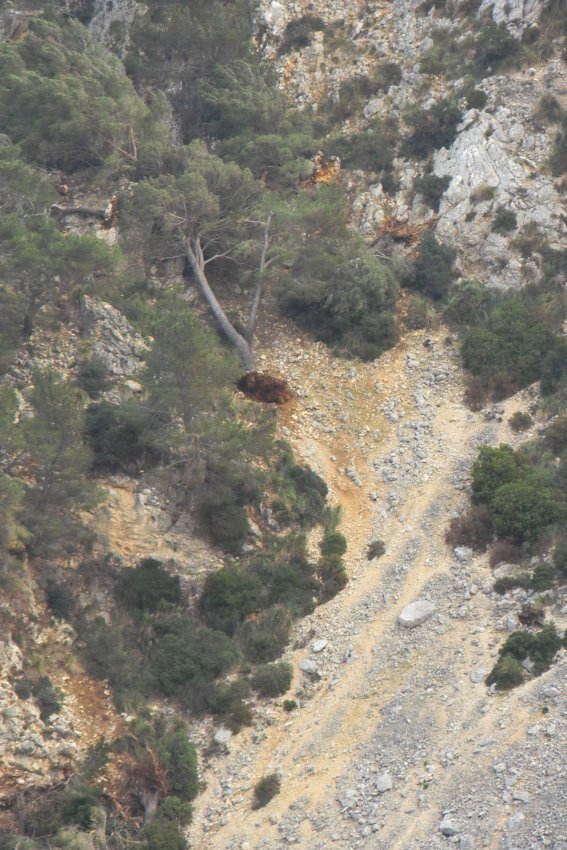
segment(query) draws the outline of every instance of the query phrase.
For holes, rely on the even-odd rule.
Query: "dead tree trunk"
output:
[[[255,371],[256,367],[250,344],[233,326],[217,299],[208,281],[205,271],[206,263],[200,241],[198,237],[192,240],[186,240],[184,244],[185,254],[204,297],[218,325],[229,340],[238,350],[243,368],[247,372]]]
[[[265,273],[270,263],[267,257],[270,241],[269,230],[271,218],[271,213],[264,224],[264,237],[258,273],[258,280],[255,291],[245,333],[245,338],[252,347],[255,331],[258,311],[263,294],[265,278]]]

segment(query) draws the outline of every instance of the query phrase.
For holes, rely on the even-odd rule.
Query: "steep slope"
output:
[[[502,638],[504,607],[491,592],[491,576],[484,558],[450,550],[443,539],[450,518],[462,508],[470,460],[478,445],[514,440],[505,420],[514,409],[525,406],[527,398],[513,398],[492,418],[470,412],[462,403],[461,375],[455,351],[441,333],[413,335],[375,364],[352,367],[302,339],[271,329],[263,363],[287,375],[300,396],[293,411],[282,419],[282,431],[304,458],[326,477],[343,512],[342,528],[348,540],[349,587],[297,627],[289,656],[295,671],[293,694],[301,709],[286,715],[277,703],[265,709],[260,727],[237,737],[226,755],[213,759],[204,775],[208,787],[198,801],[191,837],[194,848],[277,848],[293,844],[313,850],[326,847],[434,848],[447,841],[437,827],[446,811],[463,846],[505,847],[516,823],[515,846],[530,848],[540,831],[560,842],[560,731],[565,731],[557,696],[566,672],[565,662],[509,696],[490,696],[483,681]],[[435,603],[435,616],[414,631],[402,630],[396,621],[402,608],[419,597]],[[261,777],[276,771],[281,774],[282,790],[261,812],[251,810],[251,788]],[[386,542],[386,555],[368,562],[367,544],[378,537]],[[327,642],[320,653],[313,652],[314,640]],[[519,797],[506,789],[518,781]],[[515,813],[520,813],[507,829],[506,822]]]

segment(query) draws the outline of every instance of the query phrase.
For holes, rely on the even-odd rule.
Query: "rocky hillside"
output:
[[[567,421],[566,12],[562,0],[419,2],[224,2],[213,7],[130,0],[61,0],[49,10],[21,1],[0,10],[0,201],[6,220],[0,232],[0,569],[0,850],[187,850],[277,850],[295,844],[308,850],[328,848],[567,850],[565,786],[567,576]],[[284,405],[256,404],[233,389],[242,367],[216,326],[207,286],[217,294],[230,341],[242,342],[256,369],[285,386]],[[481,495],[482,447],[489,447],[489,496]],[[271,792],[261,802],[255,790],[267,777]],[[516,655],[499,652],[507,638],[517,642]],[[552,634],[543,660],[535,643]]]

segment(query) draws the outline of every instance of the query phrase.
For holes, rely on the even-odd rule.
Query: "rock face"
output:
[[[89,28],[96,39],[123,57],[128,47],[130,27],[138,10],[143,11],[142,5],[134,0],[94,0],[94,11]]]
[[[449,176],[451,181],[440,205],[437,233],[442,240],[458,245],[468,264],[478,264],[490,272],[491,285],[522,286],[531,272],[518,255],[510,255],[510,243],[524,227],[535,226],[543,238],[552,244],[562,242],[567,236],[567,227],[564,221],[562,200],[550,177],[537,169],[548,153],[549,143],[545,136],[529,130],[516,113],[505,106],[500,106],[491,114],[474,110],[467,112],[459,128],[459,133],[451,148],[438,150],[434,157],[434,173],[438,176]],[[492,228],[495,212],[502,207],[515,214],[517,223],[510,233],[495,232]]]
[[[92,341],[91,354],[100,358],[106,365],[110,373],[116,377],[130,376],[139,371],[143,365],[148,346],[140,335],[136,333],[128,321],[118,310],[107,303],[98,301],[85,295],[81,303],[81,329],[83,336]]]
[[[399,625],[405,628],[412,629],[422,624],[426,621],[434,614],[436,609],[434,603],[428,600],[423,599],[419,599],[408,605],[403,609],[398,618]]]
[[[521,36],[524,30],[537,22],[546,3],[542,0],[483,0],[478,12],[479,16],[488,11],[492,14],[493,19],[497,24],[504,23],[511,33],[517,36]]]

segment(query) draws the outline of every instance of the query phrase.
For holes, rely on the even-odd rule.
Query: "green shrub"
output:
[[[378,64],[372,74],[371,79],[372,91],[387,93],[391,86],[400,84],[402,77],[402,71],[401,66],[397,63],[389,61],[385,61]]]
[[[504,234],[510,232],[516,229],[517,225],[517,216],[513,211],[501,206],[497,208],[492,224],[491,228],[495,233]]]
[[[181,598],[179,577],[170,575],[167,570],[163,568],[160,562],[152,558],[146,558],[136,567],[123,571],[118,579],[116,587],[116,595],[124,607],[131,611],[140,612],[154,612],[164,603],[178,605]]]
[[[347,547],[347,542],[345,536],[340,532],[335,530],[335,531],[326,532],[320,544],[320,550],[323,557],[334,555],[341,557],[346,553]]]
[[[559,102],[555,96],[550,93],[546,93],[541,97],[536,110],[536,116],[539,120],[543,120],[547,123],[559,123],[561,120],[563,115],[563,111]]]
[[[288,609],[282,605],[274,605],[255,617],[244,621],[236,628],[235,639],[244,655],[251,661],[257,663],[262,663],[273,661],[281,655],[287,643],[291,627],[291,618]]]
[[[517,433],[528,430],[533,424],[533,420],[529,413],[521,411],[516,411],[510,418],[508,421],[512,430]]]
[[[534,674],[539,675],[549,668],[556,654],[563,644],[554,624],[551,623],[535,634],[525,631],[515,631],[509,636],[500,650],[500,659],[509,656],[520,662],[529,657],[534,665]]]
[[[161,434],[167,421],[163,413],[150,410],[133,402],[128,402],[118,405],[103,401],[88,408],[86,412],[86,422],[85,437],[94,454],[93,467],[95,472],[135,471],[142,467],[146,468],[164,460],[167,454],[163,444]]]
[[[46,601],[51,614],[58,619],[70,620],[74,602],[73,597],[69,589],[63,584],[53,578],[49,578],[47,582],[46,591]]]
[[[491,500],[490,507],[495,530],[502,537],[511,537],[520,541],[535,541],[543,530],[565,516],[565,505],[559,502],[551,489],[536,480],[522,479],[505,484],[498,489]]]
[[[407,124],[411,127],[412,131],[402,144],[401,152],[403,156],[412,157],[423,159],[432,152],[443,147],[449,148],[456,137],[458,125],[462,119],[462,114],[458,106],[452,99],[440,99],[431,107],[424,109],[416,105],[408,109],[404,117]]]
[[[510,446],[502,444],[498,447],[482,446],[479,450],[477,457],[473,463],[471,485],[475,504],[490,504],[498,490],[504,485],[517,481],[520,476],[521,472],[513,450]]]
[[[251,680],[252,686],[262,697],[275,697],[280,696],[287,692],[290,688],[293,674],[293,669],[286,661],[273,664],[266,664],[257,668]]]
[[[430,299],[417,293],[412,293],[408,299],[405,321],[406,327],[411,330],[430,329],[434,328],[438,324],[438,319],[436,310]]]
[[[353,133],[348,136],[340,136],[333,140],[333,152],[340,156],[342,166],[351,169],[359,169],[370,172],[378,173],[382,171],[391,171],[394,152],[392,141],[379,118],[373,118],[367,129]]]
[[[304,14],[299,18],[289,21],[284,32],[279,49],[280,56],[293,50],[300,49],[307,46],[311,43],[312,37],[314,32],[325,30],[325,23],[321,17],[311,14]]]
[[[283,701],[282,706],[285,712],[290,713],[298,708],[298,704],[296,700],[291,700],[287,699]]]
[[[493,588],[496,593],[503,595],[509,590],[517,588],[522,588],[528,590],[531,588],[531,576],[525,572],[519,574],[501,577],[494,582]]]
[[[427,174],[422,177],[415,180],[413,186],[414,192],[418,193],[422,196],[424,203],[428,206],[435,212],[439,211],[440,202],[443,195],[450,183],[452,178],[447,175],[440,177],[433,174]]]
[[[551,422],[546,428],[543,435],[543,444],[553,453],[557,456],[563,452],[567,446],[567,415],[559,415],[551,421]]]
[[[87,360],[83,360],[79,365],[77,380],[78,385],[92,398],[96,398],[102,393],[107,391],[112,385],[109,375],[108,367],[102,358],[94,356]]]
[[[281,788],[281,782],[278,774],[274,773],[262,778],[256,785],[254,789],[254,799],[252,809],[258,809],[267,805],[273,797],[279,793]]]
[[[375,540],[368,544],[367,555],[368,560],[376,559],[382,557],[386,551],[386,547],[384,541],[380,540]]]
[[[535,568],[531,580],[531,588],[536,592],[542,592],[553,587],[555,580],[555,571],[553,565],[546,563],[540,563]]]
[[[494,685],[501,690],[509,690],[523,683],[524,679],[524,674],[523,669],[518,660],[511,655],[507,654],[501,656],[486,679],[486,685]]]
[[[242,727],[252,725],[253,717],[250,707],[243,701],[249,694],[249,685],[247,681],[241,679],[226,683],[212,682],[201,677],[193,680],[185,695],[189,709],[195,713],[202,714],[207,713],[219,718],[225,726],[236,734]]]
[[[175,822],[167,818],[161,817],[158,814],[149,825],[144,827],[141,836],[144,843],[141,846],[143,850],[188,850],[188,845],[183,833]]]
[[[457,253],[450,247],[440,243],[432,232],[426,231],[420,242],[417,257],[414,264],[412,272],[407,282],[411,286],[428,296],[436,300],[441,300],[447,297],[450,287],[456,276],[454,265]]]
[[[236,665],[238,657],[237,649],[225,633],[203,627],[197,628],[182,616],[177,615],[165,623],[166,631],[155,643],[150,652],[149,665],[155,681],[160,691],[167,696],[179,696],[183,694],[192,681],[201,676],[207,679],[213,679],[225,674]]]
[[[560,575],[564,577],[567,576],[567,540],[563,539],[558,542],[554,551],[553,561],[555,568]]]
[[[523,625],[534,628],[535,627],[541,628],[544,624],[545,620],[545,612],[543,604],[540,602],[535,603],[523,603],[520,611],[518,614],[518,619]]]
[[[62,692],[54,686],[49,677],[42,676],[36,679],[29,679],[25,678],[20,680],[16,683],[14,688],[18,696],[22,699],[29,699],[32,695],[35,700],[40,711],[40,717],[43,722],[47,723],[51,715],[56,713],[62,708]]]
[[[261,587],[259,579],[254,575],[244,571],[240,566],[222,567],[219,571],[207,575],[199,604],[200,610],[207,623],[214,628],[218,628],[230,635],[234,633],[235,627],[259,607]]]
[[[320,594],[321,601],[325,602],[331,599],[345,587],[348,582],[348,578],[343,560],[339,555],[331,554],[332,555],[322,556],[319,563],[318,572],[321,584]]]
[[[567,172],[567,114],[564,114],[562,120],[560,129],[555,138],[549,161],[553,176],[559,177]]]

